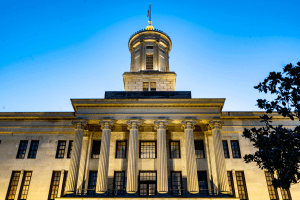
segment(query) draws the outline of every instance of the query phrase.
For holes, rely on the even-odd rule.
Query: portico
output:
[[[117,101],[114,99],[71,99],[73,106],[76,111],[76,117],[81,119],[80,122],[76,121],[72,122],[76,125],[76,131],[81,130],[83,133],[83,126],[89,132],[91,137],[101,138],[101,147],[97,169],[97,182],[95,194],[108,194],[111,189],[111,181],[112,171],[125,171],[126,177],[126,190],[125,194],[139,194],[139,171],[152,171],[157,174],[156,183],[157,195],[162,194],[170,194],[172,187],[169,180],[171,171],[180,171],[183,181],[182,189],[186,183],[186,192],[193,194],[199,194],[197,171],[205,169],[212,171],[207,161],[210,160],[216,163],[222,163],[217,168],[218,173],[214,175],[214,187],[209,187],[211,193],[215,191],[221,192],[229,190],[228,185],[228,181],[224,181],[224,172],[226,174],[226,167],[224,162],[217,160],[222,158],[222,143],[220,139],[222,120],[214,120],[219,117],[225,99],[165,99],[120,99]],[[207,151],[210,151],[213,147],[213,152],[208,154],[206,159],[197,160],[195,156],[194,135],[195,130],[197,134],[196,139],[200,136],[202,138],[209,137],[213,144]],[[140,141],[156,141],[156,152],[157,156],[153,159],[144,159],[140,157]],[[127,138],[127,155],[125,159],[119,160],[114,158],[116,141]],[[179,140],[181,148],[181,158],[177,160],[170,159],[170,144],[168,144],[170,140]],[[72,193],[73,195],[86,194],[89,192],[83,188],[81,192],[77,191]],[[76,171],[69,173],[70,180],[75,180]],[[70,161],[70,169],[77,169],[80,163],[73,167],[75,162]],[[67,185],[72,185],[75,189],[76,181],[69,181]],[[75,137],[75,143],[82,140],[83,135],[80,137]],[[86,163],[91,161],[88,155],[86,156]],[[76,150],[76,146],[74,146],[74,152],[79,152],[81,149]],[[90,152],[89,148],[84,150],[84,152]],[[76,160],[76,156],[72,155],[72,159]],[[81,147],[87,148],[90,144]],[[96,132],[94,127],[99,127]],[[121,166],[116,165],[117,161]],[[94,137],[98,135],[101,137]]]

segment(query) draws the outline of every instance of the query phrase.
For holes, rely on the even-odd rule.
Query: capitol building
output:
[[[113,198],[142,200],[157,198],[161,200],[191,199],[198,200],[300,200],[300,184],[294,185],[288,190],[273,187],[272,180],[276,174],[271,174],[258,168],[255,163],[246,164],[242,156],[256,151],[248,139],[242,138],[243,128],[259,127],[263,126],[260,117],[264,112],[222,112],[226,98],[192,98],[191,91],[176,91],[176,74],[169,65],[169,56],[172,46],[171,38],[164,32],[154,28],[149,21],[147,28],[136,32],[129,39],[128,46],[131,56],[131,63],[129,71],[123,73],[124,91],[106,91],[104,99],[71,99],[74,112],[0,112],[0,200],[101,200]],[[300,123],[273,113],[273,125],[282,124],[291,129]]]

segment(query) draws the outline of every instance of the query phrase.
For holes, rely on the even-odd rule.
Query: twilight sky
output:
[[[150,1],[146,1],[54,0],[32,0],[28,1],[20,0],[1,0],[0,6],[0,112],[47,111],[73,111],[69,98],[104,98],[104,91],[124,91],[122,73],[130,70],[130,54],[127,46],[129,38],[133,33],[148,26],[147,12]],[[255,106],[257,98],[269,97],[252,88],[265,78],[270,71],[281,71],[284,66],[289,63],[296,64],[300,59],[300,20],[299,13],[300,1],[253,0],[221,1],[156,1],[152,0],[152,19],[154,28],[160,29],[169,35],[172,41],[172,49],[170,53],[170,71],[177,72],[176,91],[192,91],[192,98],[226,98],[225,105],[223,111],[256,111],[260,110]]]

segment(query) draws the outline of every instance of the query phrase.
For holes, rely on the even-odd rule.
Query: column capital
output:
[[[196,125],[196,121],[192,119],[185,119],[181,121],[182,127],[183,130],[190,129],[194,130],[196,128],[194,126]]]
[[[103,130],[106,129],[110,129],[111,131],[113,124],[114,126],[114,120],[110,119],[102,119],[104,120],[100,120],[99,124],[101,125],[101,129]]]
[[[81,119],[77,120],[73,120],[72,123],[75,127],[77,129],[85,129],[83,128],[87,125],[87,121],[85,119],[79,120]]]
[[[160,129],[167,129],[167,127],[166,127],[169,123],[169,121],[165,119],[159,119],[154,121],[155,129],[155,130]]]
[[[222,129],[222,125],[224,124],[224,121],[220,120],[215,120],[213,119],[209,121],[209,126],[210,124],[211,129]]]
[[[133,129],[138,129],[138,128],[142,123],[142,121],[138,119],[131,119],[133,120],[129,120],[125,123],[129,126],[127,128],[128,130]]]

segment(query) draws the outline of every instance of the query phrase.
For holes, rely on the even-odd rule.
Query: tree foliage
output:
[[[296,66],[289,64],[284,67],[282,72],[271,72],[267,78],[256,86],[254,88],[259,90],[261,92],[275,94],[276,98],[272,101],[268,101],[265,99],[258,99],[257,104],[259,108],[266,110],[266,114],[260,117],[265,125],[261,128],[244,129],[243,136],[250,139],[258,150],[253,154],[244,155],[244,159],[246,163],[252,162],[256,162],[261,169],[266,169],[272,173],[276,172],[277,177],[274,177],[273,183],[275,187],[280,187],[287,189],[293,184],[300,182],[300,126],[296,126],[295,128],[286,128],[281,125],[276,126],[272,125],[272,117],[267,115],[276,112],[284,117],[288,117],[292,120],[300,120],[300,62],[298,62]]]

